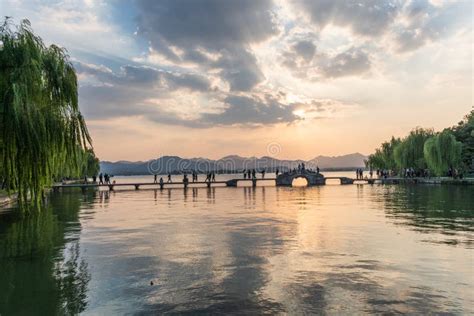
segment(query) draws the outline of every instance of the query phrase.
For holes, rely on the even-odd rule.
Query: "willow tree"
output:
[[[394,157],[394,150],[399,143],[401,142],[399,138],[392,137],[391,141],[382,143],[381,147],[377,149],[375,153],[369,156],[368,161],[368,166],[374,168],[392,170],[396,170],[396,165]]]
[[[474,173],[474,108],[458,124],[450,129],[456,140],[462,143],[462,151],[461,156],[463,168]]]
[[[438,176],[445,175],[450,167],[458,167],[461,161],[462,143],[457,141],[452,133],[446,130],[428,139],[424,145],[424,157],[429,168]]]
[[[425,141],[433,135],[433,131],[430,129],[416,128],[415,130],[411,131],[409,135],[405,138],[395,147],[394,152],[394,156],[396,164],[399,169],[409,168],[426,169],[426,162],[424,156],[424,145]]]
[[[39,206],[45,186],[50,185],[53,178],[64,166],[79,169],[77,155],[91,144],[85,123],[78,106],[77,78],[73,67],[65,50],[55,45],[46,46],[38,36],[34,34],[28,20],[23,20],[18,26],[12,25],[7,18],[0,28],[0,133],[1,173],[3,184],[9,191],[17,190],[21,206],[30,201]]]

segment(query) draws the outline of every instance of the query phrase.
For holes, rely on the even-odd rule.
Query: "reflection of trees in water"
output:
[[[92,201],[96,192],[90,192],[83,196],[76,193],[51,194],[49,202],[41,212],[27,216],[22,216],[19,212],[14,212],[3,215],[0,220],[0,278],[0,314],[77,314],[84,310],[86,306],[87,285],[90,278],[85,261],[81,259],[80,252],[79,236],[81,228],[79,220],[79,212],[82,196],[86,202]]]
[[[446,238],[442,243],[451,243],[455,244],[460,242],[469,245],[473,245],[472,234],[474,230],[474,195],[470,186],[451,186],[447,185],[433,186],[426,185],[398,186],[384,186],[383,199],[388,216],[400,224],[410,226],[415,230],[424,233],[428,233],[437,232],[447,236],[452,236],[451,240]],[[461,239],[452,239],[455,237],[461,237]]]

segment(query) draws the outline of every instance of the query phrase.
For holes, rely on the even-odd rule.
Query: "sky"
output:
[[[357,152],[368,154],[391,136],[404,136],[417,126],[440,129],[456,124],[473,108],[473,2],[443,0],[272,0],[186,0],[42,1],[0,0],[0,15],[12,17],[17,24],[21,19],[29,19],[35,32],[49,45],[53,43],[66,48],[78,74],[80,108],[85,117],[97,156],[102,160],[147,160],[166,155],[175,155],[187,158],[202,157],[215,159],[234,154],[245,156],[270,156],[281,159],[311,159],[319,155],[339,155]]]

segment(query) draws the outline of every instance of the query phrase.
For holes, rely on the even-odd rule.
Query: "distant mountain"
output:
[[[157,159],[141,162],[120,161],[114,162],[104,161],[100,162],[101,171],[113,175],[142,175],[155,173],[160,174],[189,172],[195,170],[201,173],[212,171],[223,173],[242,172],[242,170],[249,169],[265,170],[271,172],[277,169],[284,171],[295,168],[301,163],[305,163],[306,167],[314,169],[318,166],[321,170],[328,169],[352,169],[359,168],[364,166],[364,161],[367,157],[359,153],[355,153],[347,155],[330,157],[328,156],[319,156],[309,161],[299,160],[281,160],[266,156],[260,158],[254,157],[241,157],[237,155],[230,155],[217,160],[213,160],[204,158],[195,158],[187,159],[176,156],[164,156]]]

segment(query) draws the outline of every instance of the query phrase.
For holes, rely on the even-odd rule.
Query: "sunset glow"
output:
[[[249,156],[267,156],[266,144],[277,141],[283,148],[278,158],[310,159],[318,155],[336,155],[354,152],[371,153],[380,143],[393,135],[404,136],[415,126],[432,127],[437,130],[456,124],[472,107],[472,1],[389,0],[352,2],[347,1],[209,1],[205,6],[199,1],[73,1],[37,1],[3,0],[0,9],[2,15],[29,19],[34,29],[48,43],[55,43],[68,49],[80,80],[80,104],[92,136],[96,153],[101,160],[145,160],[168,154],[181,156],[218,158],[230,154]]]

